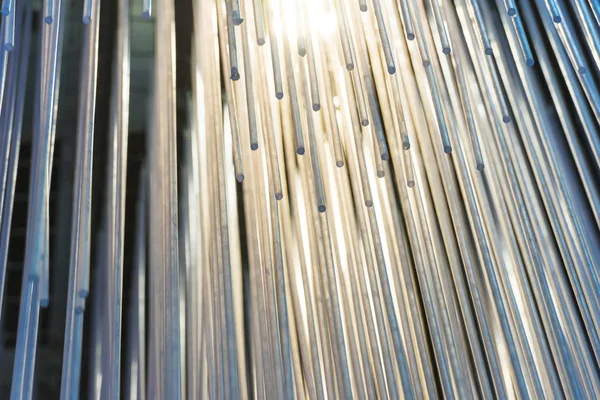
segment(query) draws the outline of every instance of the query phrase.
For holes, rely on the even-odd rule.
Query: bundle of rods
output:
[[[126,209],[130,63],[130,3],[118,0],[106,185],[92,186],[100,0],[84,0],[84,30],[78,117],[69,280],[61,390],[61,399],[295,399],[473,399],[599,399],[600,387],[600,2],[593,0],[193,0],[192,87],[185,97],[176,92],[175,0],[139,0],[144,18],[154,20],[155,50],[148,117],[148,147],[135,209]],[[48,305],[48,284],[53,266],[48,263],[48,198],[56,125],[64,11],[70,0],[44,0],[42,36],[36,72],[33,149],[27,238],[16,351],[10,399],[32,399],[40,308]],[[0,288],[3,292],[30,46],[31,0],[3,0],[0,63],[0,159],[1,197]],[[127,213],[136,214],[135,262],[124,266],[124,221]],[[97,235],[91,232],[91,197],[95,189],[104,193],[102,228]],[[122,285],[125,267],[134,275],[130,288]],[[82,360],[82,346],[89,346],[92,356]],[[90,260],[90,247],[99,248],[97,260]],[[88,363],[89,376],[80,376],[82,363]],[[124,304],[124,290],[132,300]]]

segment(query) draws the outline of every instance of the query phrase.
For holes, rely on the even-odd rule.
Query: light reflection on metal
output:
[[[80,85],[74,187],[72,224],[70,250],[69,281],[67,300],[67,312],[63,356],[61,390],[61,399],[65,400],[76,398],[79,392],[82,355],[84,316],[89,288],[91,242],[92,182],[92,173],[96,99],[96,89],[98,65],[98,46],[100,22],[99,17],[100,1],[96,0],[94,4],[96,17],[83,28],[83,55],[80,68]]]
[[[135,209],[125,209],[126,190],[130,56],[129,0],[119,0],[108,143],[108,179],[105,189],[92,187],[92,170],[100,1],[83,0],[84,29],[77,153],[61,399],[78,398],[81,362],[89,362],[88,394],[91,399],[127,399],[372,398],[600,398],[600,91],[600,8],[597,1],[418,0],[193,0],[194,21],[191,89],[185,105],[176,91],[175,1],[155,1],[155,40],[146,158]],[[11,399],[32,398],[40,308],[49,304],[48,283],[56,266],[49,264],[49,198],[66,1],[44,0],[36,80],[32,166],[26,251]],[[6,269],[27,75],[32,12],[30,1],[3,0],[0,59],[0,294],[5,292]],[[90,231],[92,190],[102,190],[103,226],[94,234]],[[135,238],[125,238],[126,213],[135,214]],[[132,268],[123,260],[125,243],[135,244]],[[80,350],[90,336],[91,357],[83,361]],[[151,17],[151,0],[141,0],[143,18]],[[125,268],[132,270],[132,286],[123,287]],[[92,244],[97,248],[98,260],[89,261]],[[186,109],[188,119],[183,124],[177,113]],[[85,314],[88,291],[94,304]],[[84,331],[84,318],[91,318],[90,331]]]
[[[127,174],[127,161],[129,114],[130,74],[130,31],[129,0],[118,0],[117,31],[115,37],[113,73],[109,123],[107,154],[107,177],[104,210],[106,217],[106,271],[105,282],[106,298],[102,299],[105,303],[104,323],[106,327],[105,347],[103,347],[103,376],[101,398],[119,400],[121,391],[121,352],[124,348],[123,343],[123,312],[124,235],[125,215],[125,201]]]
[[[56,123],[56,104],[58,100],[58,85],[60,72],[62,49],[62,29],[63,15],[60,1],[57,2],[53,15],[55,23],[51,25],[43,25],[40,43],[40,54],[39,83],[37,87],[33,143],[33,149],[30,186],[30,199],[28,213],[25,258],[23,269],[22,289],[15,356],[12,379],[11,399],[32,398],[39,327],[40,307],[47,305],[47,289],[50,272],[48,259],[48,220],[47,209]]]
[[[181,366],[180,303],[180,276],[178,232],[178,184],[176,99],[175,84],[175,10],[173,0],[158,0],[155,7],[161,11],[156,14],[155,37],[155,60],[151,85],[152,98],[148,136],[148,206],[149,220],[148,255],[149,307],[147,397],[152,398],[181,398]]]
[[[376,1],[342,6],[335,0],[323,2],[263,2],[263,8],[241,1],[240,17],[248,27],[236,28],[233,2],[196,2],[195,89],[191,108],[198,116],[190,126],[192,153],[187,155],[186,192],[203,193],[188,204],[182,240],[199,242],[207,261],[186,257],[188,279],[197,282],[192,267],[210,264],[196,290],[214,293],[195,309],[206,310],[197,334],[208,339],[189,366],[195,372],[208,363],[202,393],[228,396],[232,369],[250,371],[247,395],[260,398],[282,397],[286,367],[307,386],[294,381],[294,395],[322,398],[409,397],[545,397],[562,391],[570,397],[592,398],[598,394],[598,265],[597,150],[597,60],[598,26],[586,1],[574,1],[571,14],[564,3],[537,1],[519,10],[515,2],[498,0],[492,9],[474,0],[459,0],[453,3]],[[192,208],[224,215],[222,195],[234,198],[242,194],[246,249],[229,244],[229,259],[238,251],[245,263],[232,264],[218,254],[235,209],[227,208],[226,219],[196,217]],[[245,309],[229,309],[225,277],[230,270],[249,268],[250,297],[237,294]],[[245,314],[244,325],[235,325],[247,335],[245,364],[232,366],[230,325],[222,316],[234,311]],[[278,313],[284,299],[276,295],[276,275],[282,269],[291,283],[285,297],[294,340],[291,357],[284,352],[285,317]],[[218,84],[221,68],[211,54],[215,45],[226,75],[241,82]],[[558,69],[551,64],[542,36],[549,37],[558,58]],[[242,190],[234,194],[227,188],[243,170]],[[576,114],[567,108],[564,96],[574,97]],[[220,169],[223,154],[233,155],[233,162]],[[551,108],[540,97],[544,89],[551,93]],[[275,97],[279,69],[286,79]],[[215,139],[225,135],[227,146],[223,149]],[[204,240],[184,238],[202,231]],[[558,84],[557,76],[566,77],[566,90]],[[422,339],[425,333],[431,338],[431,350]],[[439,392],[432,380],[436,374],[441,383]],[[231,42],[241,34],[242,47]],[[334,15],[322,24],[321,15]],[[335,151],[338,139],[344,152]],[[580,26],[585,36],[573,34]],[[578,118],[585,130],[577,132]],[[266,49],[247,45],[255,41]],[[557,125],[551,110],[558,111]]]
[[[30,4],[23,7],[22,18],[19,22],[18,29],[22,26],[22,34],[16,35],[21,41],[18,50],[10,58],[13,65],[12,71],[15,75],[11,76],[9,80],[10,84],[6,91],[7,101],[0,116],[2,120],[2,129],[0,151],[2,162],[0,166],[2,170],[1,176],[2,182],[0,194],[1,198],[0,205],[2,211],[1,216],[2,220],[0,238],[0,321],[2,318],[4,309],[3,305],[11,223],[14,200],[17,168],[19,158],[26,90],[31,44],[31,32],[32,16]]]

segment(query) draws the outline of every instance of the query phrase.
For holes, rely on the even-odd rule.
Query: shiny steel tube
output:
[[[39,4],[42,19],[33,106],[33,138],[24,267],[10,399],[33,399],[42,322],[40,309],[50,305],[49,282],[62,275],[50,255],[52,210],[50,188],[58,119],[60,78],[63,32],[71,23],[84,24],[74,176],[61,398],[76,399],[82,386],[80,372],[87,362],[90,399],[190,399],[236,399],[563,398],[591,399],[600,398],[600,109],[600,6],[597,0],[478,1],[343,0],[192,0],[193,28],[181,24],[179,2],[164,0],[137,2],[134,7],[146,22],[130,18],[130,1],[118,0],[107,136],[107,181],[92,186],[95,124],[96,84],[102,57],[97,48],[102,32],[99,0],[84,0],[75,21],[64,21],[69,1],[47,0]],[[23,117],[28,108],[26,86],[33,8],[29,2],[1,0],[0,44],[0,294],[5,294]],[[129,84],[143,68],[151,69],[141,171],[139,188],[127,187],[128,169],[138,164],[128,157],[129,129],[139,129],[137,112],[138,86]],[[133,49],[139,29],[152,31],[154,54],[144,58]],[[101,199],[99,227],[93,230],[91,201],[97,191]],[[180,33],[192,35],[192,55],[181,54]],[[187,71],[176,71],[189,60],[191,83],[185,88]],[[125,237],[128,218],[136,221],[131,239]],[[128,269],[125,246],[133,246],[133,265]],[[91,350],[89,359],[81,357],[85,345]],[[128,195],[136,207],[125,207]]]
[[[107,190],[105,200],[107,247],[106,245],[107,291],[105,315],[108,332],[106,356],[103,368],[103,379],[102,398],[119,399],[121,391],[121,350],[123,346],[123,297],[124,239],[127,154],[129,115],[130,71],[130,43],[129,2],[124,0],[118,3],[117,34],[115,38],[112,91],[111,96],[110,128],[108,138]]]
[[[172,0],[162,0],[157,2],[157,9],[161,10],[156,16],[156,47],[153,89],[154,93],[153,106],[154,117],[149,136],[149,146],[148,173],[150,177],[149,192],[149,211],[152,216],[149,226],[150,235],[148,244],[150,251],[149,273],[150,277],[150,350],[149,354],[150,372],[148,379],[148,397],[153,398],[181,398],[181,386],[179,308],[179,277],[177,211],[177,172],[175,102],[175,67],[174,28],[174,9]]]
[[[22,34],[17,35],[22,41],[19,47],[19,58],[15,57],[13,62],[18,63],[18,73],[14,78],[16,82],[15,88],[14,109],[10,114],[2,116],[3,123],[2,144],[2,149],[6,162],[2,163],[3,177],[1,195],[2,200],[1,207],[0,256],[0,320],[2,320],[2,315],[6,273],[14,199],[20,149],[25,101],[31,43],[32,11],[29,3],[24,9]]]
[[[61,386],[61,399],[70,399],[77,398],[79,391],[80,368],[81,360],[81,347],[83,331],[83,312],[85,308],[85,300],[89,291],[91,224],[91,205],[94,125],[96,97],[98,53],[98,42],[100,22],[97,16],[90,25],[84,28],[83,46],[84,50],[80,67],[81,85],[79,97],[77,148],[75,166],[75,188],[73,198],[73,207],[69,277],[69,291],[67,301],[67,313],[65,331],[65,341],[63,355],[63,366]],[[95,13],[99,16],[100,1],[95,1]]]
[[[13,371],[13,383],[11,387],[11,399],[26,398],[30,397],[32,392],[39,323],[40,295],[40,270],[43,264],[46,244],[45,227],[47,220],[44,216],[46,205],[49,182],[49,164],[51,160],[52,145],[55,125],[55,104],[57,92],[57,73],[60,69],[61,29],[61,9],[59,0],[59,7],[55,8],[56,21],[52,26],[45,27],[43,36],[50,35],[52,41],[46,57],[42,57],[42,62],[48,62],[49,68],[48,88],[44,91],[38,88],[46,96],[41,96],[38,105],[40,123],[34,135],[34,161],[35,165],[32,169],[31,186],[31,200],[29,205],[28,228],[23,276],[23,294],[20,306],[16,356]],[[40,68],[41,82],[45,82],[45,68]]]

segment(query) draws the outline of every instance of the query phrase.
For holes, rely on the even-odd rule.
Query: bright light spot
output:
[[[319,38],[328,39],[332,37],[336,28],[336,17],[334,12],[325,10],[320,0],[298,0],[294,1],[284,0],[275,0],[270,2],[270,6],[273,14],[273,27],[278,37],[285,36],[291,43],[295,43],[300,28],[300,24],[306,24],[312,33],[317,35],[312,37],[316,40]],[[307,16],[308,21],[303,22],[301,13],[304,7],[304,2],[306,2]],[[305,32],[306,36],[309,33]]]
[[[309,15],[309,23],[310,29],[314,32],[319,32],[320,36],[325,39],[329,39],[333,36],[337,22],[336,21],[336,15],[332,12],[327,12],[321,7],[313,7],[312,11]]]

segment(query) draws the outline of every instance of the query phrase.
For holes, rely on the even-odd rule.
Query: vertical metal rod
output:
[[[61,387],[61,399],[66,400],[77,398],[79,394],[79,385],[81,357],[81,347],[83,331],[83,313],[85,306],[85,299],[89,290],[90,247],[91,239],[91,204],[94,126],[96,95],[99,27],[99,15],[100,1],[96,0],[95,4],[97,17],[93,19],[93,23],[84,28],[83,44],[84,48],[80,71],[80,75],[82,83],[80,88],[77,133],[77,147],[75,167],[75,188],[73,196],[73,208],[69,273],[69,288],[67,298],[67,311]]]

